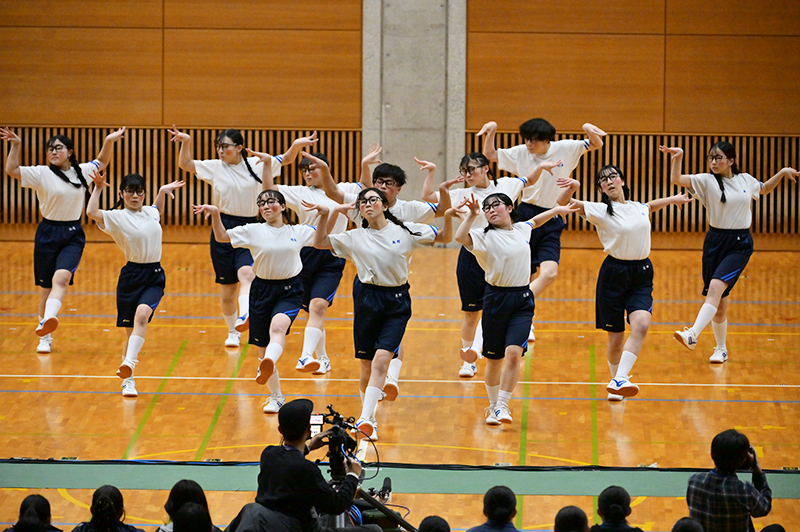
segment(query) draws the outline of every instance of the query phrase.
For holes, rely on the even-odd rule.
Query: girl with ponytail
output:
[[[80,524],[74,528],[72,532],[143,532],[143,530],[124,523],[125,511],[123,497],[119,489],[110,485],[103,485],[94,492],[90,509],[92,516],[91,520]]]
[[[626,519],[631,513],[631,498],[628,492],[624,488],[617,486],[609,486],[601,492],[598,498],[598,503],[597,512],[602,520],[602,524],[592,526],[591,532],[642,532],[642,528],[632,527],[628,524]]]
[[[81,220],[89,192],[86,176],[93,170],[101,171],[107,167],[110,161],[114,143],[124,136],[124,127],[106,136],[100,152],[95,159],[87,163],[78,163],[72,140],[64,135],[55,135],[47,141],[47,154],[48,166],[20,166],[21,138],[8,128],[0,128],[0,137],[11,144],[4,171],[14,179],[18,179],[22,187],[35,189],[42,217],[35,236],[34,257],[35,284],[40,287],[39,322],[35,332],[40,338],[37,353],[50,353],[52,348],[52,333],[58,326],[58,315],[68,286],[73,284],[74,274],[79,264],[85,244],[85,238]]]
[[[256,201],[269,179],[280,174],[281,167],[291,163],[302,148],[316,142],[316,135],[296,139],[288,151],[284,154],[269,158],[268,167],[256,157],[248,157],[241,131],[234,129],[227,129],[218,134],[215,140],[215,148],[219,159],[207,160],[193,160],[192,137],[174,127],[168,131],[172,134],[172,142],[180,143],[178,166],[212,186],[212,204],[218,208],[224,227],[228,229],[258,222]],[[239,348],[241,333],[249,329],[249,295],[251,285],[255,277],[253,269],[253,257],[247,248],[234,249],[229,243],[216,241],[213,230],[210,237],[210,253],[216,277],[216,283],[220,285],[222,314],[229,331],[225,346],[231,348]]]
[[[753,252],[753,241],[749,229],[752,222],[752,202],[762,195],[770,194],[785,177],[795,182],[800,172],[791,167],[785,167],[765,182],[761,182],[751,175],[741,172],[736,162],[736,151],[729,142],[719,141],[712,146],[707,155],[710,173],[687,175],[681,173],[683,150],[677,147],[660,146],[659,150],[671,156],[671,183],[683,187],[696,196],[705,207],[709,226],[704,242],[702,264],[705,301],[700,310],[693,325],[674,332],[674,338],[690,350],[695,350],[699,335],[711,321],[716,343],[713,353],[708,360],[712,363],[725,363],[729,357],[726,344],[728,296],[744,270]]]

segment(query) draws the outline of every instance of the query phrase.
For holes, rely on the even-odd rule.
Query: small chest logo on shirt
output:
[[[297,240],[297,239],[293,237],[290,239],[292,242],[296,242]]]
[[[400,242],[400,240],[392,240],[392,244],[399,244]]]

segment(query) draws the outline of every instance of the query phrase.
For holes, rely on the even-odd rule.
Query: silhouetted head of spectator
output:
[[[587,514],[581,508],[574,506],[566,506],[556,514],[554,526],[554,532],[586,532],[589,530]]]
[[[428,516],[422,520],[418,528],[418,532],[450,532],[450,527],[447,521],[441,517],[437,516]]]
[[[748,438],[743,434],[733,429],[729,429],[716,435],[712,441],[711,448],[711,456],[719,473],[732,473],[742,466],[747,458],[750,445]]]
[[[489,520],[501,523],[509,522],[516,516],[516,497],[512,490],[505,486],[495,486],[487,491],[484,497],[484,502],[483,513]]]
[[[685,517],[680,519],[676,522],[670,532],[704,532],[702,525],[698,520],[692,517]]]
[[[211,532],[213,527],[208,509],[201,505],[193,502],[188,502],[177,511],[173,517],[173,532]]]

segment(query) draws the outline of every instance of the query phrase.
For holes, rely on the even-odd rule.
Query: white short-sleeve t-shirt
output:
[[[110,235],[123,252],[127,260],[134,263],[154,263],[160,261],[162,249],[162,229],[160,223],[160,214],[157,208],[152,206],[143,206],[140,212],[127,209],[102,211],[103,215],[103,225],[100,229]]]
[[[302,262],[300,258],[300,250],[313,242],[315,227],[308,225],[302,225],[284,224],[278,228],[273,227],[266,223],[250,223],[227,230],[232,246],[236,248],[246,248],[250,250],[254,261],[253,271],[260,278],[270,280],[289,279],[299,274],[302,269]]]
[[[629,200],[624,203],[612,202],[614,215],[610,216],[607,211],[607,204],[600,202],[583,202],[586,219],[595,226],[605,253],[619,260],[642,260],[649,256],[651,244],[651,236],[650,209],[648,205]]]
[[[294,211],[297,215],[300,224],[317,226],[319,222],[319,214],[315,211],[308,211],[302,204],[303,200],[308,203],[322,205],[332,209],[339,204],[327,196],[323,189],[315,187],[305,186],[300,186],[278,185],[278,190],[285,198],[287,207]],[[338,217],[331,234],[336,234],[344,232],[347,228],[347,218],[340,214]],[[357,183],[338,183],[337,186],[347,197],[354,188],[360,190],[361,185]]]
[[[557,186],[556,181],[558,177],[568,177],[577,166],[582,155],[588,151],[590,141],[565,139],[551,142],[548,152],[542,155],[531,154],[525,145],[518,145],[511,148],[497,150],[498,156],[498,168],[520,176],[528,176],[541,162],[553,162],[561,160],[563,164],[552,169],[552,173],[543,171],[535,184],[525,189],[521,201],[549,209],[555,207],[562,189]]]
[[[705,173],[703,174],[689,175],[691,182],[691,190],[703,205],[705,206],[709,223],[712,227],[720,229],[749,229],[752,222],[752,201],[758,199],[763,184],[751,175],[746,173],[735,174],[730,178],[722,178],[727,202],[721,203],[721,192],[718,182],[712,174]]]
[[[439,204],[414,200],[408,201],[396,199],[395,204],[388,209],[397,219],[404,222],[423,223],[427,224],[435,218]],[[349,211],[347,216],[355,223],[357,227],[361,227],[362,219],[360,212],[357,208]],[[344,199],[345,203],[354,203],[357,199],[357,194],[346,194]]]
[[[495,193],[505,193],[514,202],[519,200],[522,192],[527,183],[527,177],[513,177],[509,178],[499,178],[496,186],[493,181],[489,180],[489,186],[485,188],[474,187],[450,189],[450,195],[452,206],[457,207],[466,198],[468,198],[473,195],[481,207],[486,197]],[[488,222],[484,216],[477,216],[473,223],[473,229],[481,229],[487,226]],[[438,200],[438,191],[436,194]]]
[[[485,280],[489,285],[501,287],[517,287],[528,286],[531,272],[530,261],[530,237],[533,227],[533,223],[525,221],[513,224],[511,230],[499,229],[492,229],[486,232],[482,229],[469,231],[473,241],[472,252],[481,267],[485,272]]]
[[[194,160],[196,174],[198,178],[212,185],[213,193],[213,204],[217,206],[222,213],[234,216],[247,217],[255,217],[259,211],[255,201],[263,188],[262,183],[256,181],[243,160],[234,165],[225,163],[218,159],[210,160]],[[247,161],[258,177],[262,178],[264,165],[255,157],[248,157]],[[272,177],[279,176],[281,171],[281,156],[273,156],[271,166]]]
[[[329,235],[333,251],[336,256],[348,259],[355,263],[359,280],[363,283],[391,287],[404,285],[408,280],[408,266],[415,248],[432,244],[438,231],[434,226],[412,223],[405,224],[412,232],[419,233],[419,236],[412,235],[402,227],[389,221],[386,226],[379,230],[368,228],[357,228],[338,235]]]
[[[71,182],[79,186],[74,186],[65,182],[48,167],[49,166],[20,166],[20,183],[22,187],[34,189],[38,199],[42,216],[47,220],[56,221],[75,221],[81,219],[86,199],[86,190],[81,184],[74,167],[63,172]],[[90,175],[92,171],[99,170],[99,161],[79,164],[82,173],[87,183],[91,181]]]

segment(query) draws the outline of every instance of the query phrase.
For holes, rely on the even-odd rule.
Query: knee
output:
[[[465,312],[464,315],[463,322],[471,326],[475,327],[480,319],[480,312]]]
[[[67,270],[59,270],[54,273],[52,280],[53,286],[57,286],[61,288],[65,288],[67,287],[72,276],[71,272]]]
[[[253,269],[249,266],[246,266],[239,269],[237,276],[240,282],[245,283],[250,283],[254,280],[255,276]]]
[[[329,305],[327,300],[318,298],[310,300],[309,307],[309,313],[316,317],[325,317],[325,315]]]

